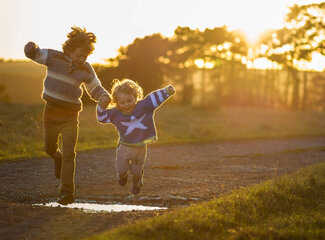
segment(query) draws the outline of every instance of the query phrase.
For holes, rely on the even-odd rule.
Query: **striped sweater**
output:
[[[138,101],[136,105],[133,110],[129,114],[125,114],[120,111],[115,107],[110,109],[104,110],[97,104],[97,120],[101,123],[112,123],[116,128],[119,134],[119,143],[121,144],[133,146],[141,146],[152,142],[157,140],[157,134],[155,125],[154,120],[154,111],[168,99],[171,95],[168,91],[168,87],[157,90],[152,92],[148,95],[142,100]]]
[[[108,94],[106,90],[102,86],[94,70],[90,64],[85,62],[81,68],[76,68],[69,57],[62,52],[50,49],[41,49],[35,44],[35,48],[30,51],[25,53],[27,57],[40,64],[47,66],[47,73],[44,82],[42,97],[45,101],[56,107],[76,112],[80,111],[82,107],[81,98],[83,92],[82,85],[84,85],[87,92],[91,98],[97,101],[104,94]]]

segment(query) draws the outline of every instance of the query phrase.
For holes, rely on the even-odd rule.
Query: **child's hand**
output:
[[[176,92],[175,88],[171,85],[170,84],[167,88],[167,92],[171,95],[175,94]]]
[[[26,56],[30,58],[34,57],[36,49],[37,49],[37,45],[33,42],[28,42],[25,46],[24,51]]]
[[[107,108],[109,103],[111,100],[109,96],[107,95],[102,95],[99,100],[98,103],[99,104],[101,108],[105,109]]]

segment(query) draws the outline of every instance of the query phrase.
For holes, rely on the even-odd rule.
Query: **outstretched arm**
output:
[[[154,91],[147,95],[144,101],[147,109],[152,110],[156,109],[157,108],[165,102],[168,98],[176,93],[175,89],[172,85],[168,85],[167,87]]]
[[[27,58],[29,58],[34,61],[38,63],[43,64],[45,65],[47,60],[48,54],[48,50],[46,49],[41,49],[33,42],[29,42],[25,45],[24,50],[25,54]]]

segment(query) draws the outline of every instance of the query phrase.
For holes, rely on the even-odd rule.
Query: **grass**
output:
[[[0,111],[0,159],[13,159],[21,157],[25,157],[40,156],[44,155],[43,146],[42,106],[29,106],[6,104],[1,104]]]
[[[308,136],[324,135],[325,131],[325,122],[324,124],[325,113],[309,112],[296,112],[276,110],[244,108],[225,108],[218,111],[206,111],[198,109],[193,109],[176,106],[171,108],[165,108],[161,111],[157,111],[157,128],[159,129],[160,141],[185,143],[192,142],[207,142],[221,140],[268,138]]]
[[[150,219],[138,221],[134,224],[126,226],[89,238],[90,240],[99,239],[325,239],[325,164],[320,164],[303,169],[297,173],[248,188],[237,190],[231,194],[209,202],[192,205],[186,208],[178,209]],[[321,136],[325,136],[325,113],[309,112],[292,112],[277,110],[238,108],[225,108],[218,111],[206,111],[196,108],[174,106],[169,102],[156,112],[156,124],[160,140],[153,145],[166,144],[206,143],[216,141],[267,138],[275,138]],[[45,74],[45,68],[30,62],[25,63],[0,63],[0,84],[4,85],[10,97],[10,101],[17,104],[0,104],[0,161],[45,156],[43,149],[42,105],[17,105],[21,104],[41,104],[42,80]],[[118,135],[113,127],[101,125],[96,122],[95,106],[86,106],[80,116],[80,129],[77,150],[81,151],[100,148],[115,147]],[[290,150],[282,153],[303,152],[313,150],[324,150],[324,146],[319,148],[305,148]],[[172,167],[161,165],[161,169],[177,170],[182,167],[177,165]],[[260,158],[261,154],[256,154],[249,157]]]
[[[189,207],[174,210],[152,218],[138,221],[131,225],[123,226],[108,232],[88,238],[88,240],[101,240],[108,239],[121,240],[130,239],[134,240],[141,239],[175,239],[179,240],[204,239],[293,239],[325,239],[325,163],[302,169],[297,173],[267,181],[262,184],[234,191],[233,193],[211,201],[199,204],[194,204]]]
[[[218,111],[207,111],[189,107],[177,106],[169,102],[156,111],[156,124],[159,140],[152,145],[169,144],[204,143],[216,141],[267,138],[303,137],[312,136],[325,136],[325,113],[313,112],[292,112],[276,110],[255,109],[225,108]],[[43,149],[43,127],[42,123],[43,105],[32,105],[0,104],[0,160],[12,160],[29,157],[38,157],[45,156]],[[77,150],[80,151],[95,149],[115,147],[118,137],[115,128],[111,125],[103,125],[96,122],[95,106],[86,106],[80,115],[80,129]]]
[[[43,87],[43,80],[45,76],[46,68],[43,66],[30,61],[28,62],[0,62],[0,84],[5,87],[5,94],[9,94],[9,99],[11,103],[22,104],[41,104],[42,102],[41,95]]]

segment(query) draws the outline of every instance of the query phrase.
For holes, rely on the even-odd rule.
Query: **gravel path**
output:
[[[302,167],[325,161],[325,137],[219,142],[207,144],[199,144],[168,146],[157,146],[151,145],[148,149],[148,158],[145,166],[144,187],[138,197],[130,194],[130,182],[123,188],[117,184],[116,175],[114,164],[115,150],[110,149],[82,152],[77,153],[76,184],[76,202],[91,202],[111,204],[118,203],[168,207],[168,210],[138,211],[116,213],[110,212],[86,212],[74,209],[41,207],[32,204],[55,201],[59,186],[59,181],[55,179],[53,171],[53,162],[48,158],[36,158],[15,162],[5,162],[0,165],[0,239],[78,239],[105,231],[130,222],[163,213],[189,204],[214,199],[237,188],[259,183],[268,179],[295,171]]]

